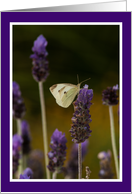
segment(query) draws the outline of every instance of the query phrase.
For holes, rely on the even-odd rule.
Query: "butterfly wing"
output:
[[[60,96],[59,93],[56,99],[56,103],[60,106],[66,108],[69,106],[70,106],[70,105],[73,101],[78,92],[78,89],[76,85],[74,88],[68,88],[66,87],[63,91],[63,95],[61,94]],[[67,92],[66,90],[67,88]]]
[[[66,108],[71,104],[78,92],[80,88],[80,84],[76,85],[71,84],[67,83],[64,83],[60,84],[56,84],[51,87],[50,86],[50,90],[52,94],[55,98],[56,99],[56,103],[60,106]]]
[[[65,83],[61,83],[63,84],[56,84],[52,86],[49,88],[53,96],[56,98],[59,93],[60,97],[61,98],[63,94],[63,90],[67,88],[68,87],[72,88],[76,87],[76,85]]]
[[[56,84],[54,85],[49,88],[51,93],[52,93],[52,94],[56,99],[57,93],[58,95],[58,90],[64,86],[61,84]]]

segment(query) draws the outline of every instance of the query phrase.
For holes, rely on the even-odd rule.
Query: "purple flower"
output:
[[[49,74],[49,71],[48,62],[46,58],[48,54],[46,50],[46,48],[47,44],[48,44],[46,40],[43,36],[44,35],[40,35],[37,39],[37,40],[34,41],[34,45],[32,49],[32,51],[35,53],[31,55],[30,58],[32,58],[33,62],[31,63],[33,64],[32,71],[33,78],[38,82],[42,82],[46,81],[47,78]]]
[[[22,143],[23,141],[20,135],[16,134],[14,134],[13,137],[13,148],[17,149],[18,150],[22,149],[21,148]]]
[[[18,179],[30,179],[30,177],[26,174],[22,174],[24,175],[20,174],[20,178]]]
[[[105,90],[103,90],[102,94],[102,98],[103,104],[108,105],[113,105],[111,106],[119,104],[118,103],[118,94],[117,96],[118,85],[111,87],[107,87],[107,89]]]
[[[23,141],[21,137],[22,136],[20,136],[17,134],[16,133],[13,137],[13,174],[17,171],[19,163],[20,156],[20,152],[22,144],[22,140]]]
[[[31,152],[29,156],[27,164],[29,168],[33,171],[33,177],[31,178],[36,179],[43,179],[44,177],[44,175],[43,162],[44,164],[43,159],[44,155],[43,157],[43,152],[39,150],[34,150],[32,151]]]
[[[46,50],[46,47],[48,43],[47,40],[42,36],[44,35],[40,35],[37,39],[37,40],[34,41],[34,46],[32,47],[32,51],[38,55],[42,55],[46,57],[48,54]]]
[[[39,62],[37,61],[33,61],[32,74],[34,79],[38,82],[42,82],[46,81],[47,77],[48,77],[49,73],[48,61],[44,60]]]
[[[16,82],[13,82],[13,96],[15,99],[21,96],[21,92],[19,86]]]
[[[24,174],[22,175],[27,175],[31,180],[33,177],[33,170],[32,172],[31,168],[27,168],[24,170]]]
[[[109,149],[107,152],[103,152],[105,151],[99,153],[98,156],[98,157],[100,160],[100,168],[99,175],[100,179],[112,179],[114,175],[111,168],[111,152]]]
[[[74,108],[74,113],[72,119],[71,118],[72,122],[71,129],[69,130],[71,134],[71,137],[73,137],[72,141],[75,143],[81,143],[85,141],[85,140],[89,138],[91,132],[89,124],[92,120],[91,119],[91,115],[88,113],[90,112],[89,109],[92,103],[91,102],[91,101],[93,97],[93,91],[92,89],[88,89],[88,85],[85,85],[83,89],[80,90],[76,101],[73,102]]]
[[[23,154],[28,154],[29,153],[31,149],[30,144],[31,139],[30,135],[29,126],[28,122],[25,120],[24,119],[21,123],[22,136],[23,140],[22,148]]]
[[[24,171],[23,175],[21,174],[19,179],[32,179],[33,177],[33,172],[30,168],[26,168]]]
[[[75,143],[75,145],[74,143],[71,149],[69,161],[68,161],[65,169],[64,170],[65,175],[71,179],[73,179],[77,178],[78,170],[78,144]],[[85,140],[82,144],[81,142],[82,148],[82,161],[83,161],[88,151],[88,140]]]
[[[62,132],[57,129],[56,129],[53,134],[51,138],[51,144],[50,146],[52,150],[48,153],[49,161],[49,165],[47,166],[50,171],[52,172],[57,171],[58,173],[61,172],[63,164],[64,164],[64,160],[66,159],[66,148],[67,150],[66,144],[67,140],[64,133],[63,135]]]
[[[23,117],[25,113],[26,110],[25,105],[23,99],[21,95],[21,92],[19,86],[16,82],[13,82],[13,116],[15,119],[19,119]]]

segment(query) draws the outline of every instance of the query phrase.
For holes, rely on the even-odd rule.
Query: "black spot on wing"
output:
[[[62,87],[59,91],[60,92],[65,89],[66,86]]]

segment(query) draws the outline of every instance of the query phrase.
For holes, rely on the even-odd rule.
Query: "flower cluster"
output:
[[[99,175],[100,179],[112,179],[114,175],[111,168],[111,152],[110,150],[106,152],[100,152],[98,155],[99,160],[100,158],[100,170]]]
[[[50,146],[51,148],[53,150],[48,153],[49,162],[49,165],[47,166],[50,171],[52,172],[57,171],[58,173],[61,172],[63,164],[64,164],[64,161],[66,157],[66,148],[67,150],[66,144],[67,140],[64,133],[63,135],[62,132],[57,129],[56,129],[53,134],[51,138],[51,142],[50,142],[51,144]]]
[[[73,102],[74,107],[74,111],[75,111],[73,115],[72,120],[71,118],[73,124],[71,125],[71,129],[69,130],[71,134],[71,137],[73,137],[72,141],[75,143],[81,143],[85,141],[85,140],[89,138],[91,132],[89,124],[91,121],[90,117],[92,116],[88,113],[90,112],[89,109],[92,103],[91,102],[91,101],[93,97],[93,91],[92,89],[88,89],[88,85],[85,85],[83,89],[80,90],[76,101]]]
[[[13,174],[17,171],[19,163],[20,156],[20,152],[22,144],[22,140],[21,136],[20,136],[17,134],[16,133],[13,137]]]
[[[33,172],[33,177],[31,178],[36,179],[43,179],[44,177],[44,173],[43,164],[42,166],[44,156],[43,155],[42,151],[38,150],[35,150],[31,151],[31,152],[29,156],[27,164],[29,168],[30,167],[31,168]]]
[[[111,87],[107,87],[107,89],[105,90],[103,90],[102,94],[102,98],[103,104],[108,105],[113,105],[111,106],[119,104],[118,103],[118,99],[117,90],[119,89],[118,86],[118,85]]]
[[[22,138],[23,139],[22,150],[23,154],[28,154],[29,153],[31,149],[30,145],[31,137],[30,138],[29,124],[28,125],[27,121],[23,120],[21,123]]]
[[[64,172],[67,178],[74,179],[78,178],[77,177],[78,171],[78,144],[73,144],[72,148],[71,149],[69,161],[68,161],[65,170],[64,168]],[[86,155],[88,151],[88,140],[85,140],[82,144],[81,142],[82,152],[82,160],[83,162],[84,158]]]
[[[21,95],[21,92],[19,86],[16,82],[13,82],[13,116],[15,119],[19,119],[23,117],[25,113],[26,110],[25,105],[23,99]]]
[[[33,54],[29,57],[33,59],[32,65],[33,63],[32,72],[33,78],[38,82],[42,82],[46,81],[47,78],[49,74],[49,70],[47,58],[46,58],[48,54],[46,50],[46,47],[48,43],[46,39],[42,36],[44,35],[40,35],[37,39],[37,40],[34,41],[34,46],[32,47],[32,51],[35,53]]]
[[[24,171],[23,175],[21,174],[19,179],[32,179],[33,177],[33,172],[30,168],[26,168]]]

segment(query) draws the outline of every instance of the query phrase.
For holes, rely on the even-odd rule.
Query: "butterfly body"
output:
[[[52,94],[55,98],[56,99],[56,103],[60,106],[66,108],[72,103],[75,97],[79,91],[80,89],[80,84],[75,85],[73,84],[67,83],[64,83],[60,84],[56,84],[50,87],[50,90]]]

